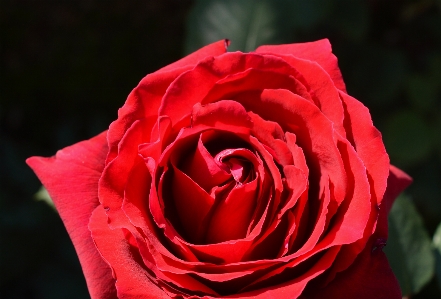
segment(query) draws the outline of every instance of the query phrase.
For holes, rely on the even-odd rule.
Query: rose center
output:
[[[245,158],[241,156],[233,156],[237,150],[230,149],[226,149],[217,154],[214,159],[219,166],[221,168],[232,176],[235,181],[237,185],[242,185],[254,179],[256,177],[253,173],[253,167],[252,163]],[[247,151],[244,149],[239,149],[239,151]]]
[[[262,161],[248,148],[248,144],[242,142],[224,142],[225,138],[217,138],[212,133],[207,137],[208,133],[200,136],[196,146],[189,151],[176,150],[176,156],[185,152],[185,159],[181,155],[180,163],[176,158],[171,172],[167,174],[168,180],[162,186],[171,185],[171,189],[168,193],[170,197],[165,199],[165,209],[176,211],[167,216],[185,240],[195,244],[206,244],[217,243],[242,238],[246,236],[256,205],[256,199],[259,187],[257,170]]]

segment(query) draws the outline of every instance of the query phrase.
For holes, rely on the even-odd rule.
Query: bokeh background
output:
[[[415,181],[402,198],[403,205],[395,209],[396,216],[392,221],[393,239],[384,250],[396,258],[392,263],[405,293],[421,299],[441,298],[440,279],[441,261],[435,247],[438,241],[441,253],[441,231],[435,232],[441,220],[441,0],[290,0],[235,0],[214,1],[168,0],[125,1],[121,0],[1,0],[0,5],[0,258],[0,298],[89,298],[87,288],[73,247],[55,210],[34,196],[42,185],[23,161],[31,155],[51,156],[59,149],[90,137],[106,129],[117,116],[117,110],[142,77],[174,61],[203,44],[222,38],[231,38],[231,50],[251,51],[261,43],[298,42],[329,38],[339,62],[349,93],[369,107],[375,124],[381,131],[392,162],[410,174]],[[402,231],[411,231],[410,236],[403,236]]]

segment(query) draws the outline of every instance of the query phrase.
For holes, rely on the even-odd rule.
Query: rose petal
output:
[[[33,169],[48,191],[63,221],[77,252],[86,280],[90,295],[94,299],[101,299],[117,298],[111,270],[99,254],[90,235],[88,227],[89,219],[94,209],[99,205],[98,196],[98,183],[107,153],[106,131],[89,140],[81,142],[57,152],[56,156],[50,158],[34,157],[27,159],[28,165]]]
[[[223,168],[222,169],[205,147],[201,138],[202,134],[198,141],[197,147],[194,152],[189,154],[181,164],[180,169],[207,192],[209,192],[213,187],[221,185],[232,177],[228,174]]]
[[[164,149],[168,144],[169,139],[172,128],[170,119],[166,116],[161,116],[163,117],[159,117],[152,130],[151,138],[150,142],[145,141],[145,143],[138,144],[137,149],[138,149],[137,153],[145,158],[152,158],[155,160],[159,159]]]
[[[317,243],[322,236],[325,229],[327,219],[327,215],[329,211],[328,207],[331,201],[331,196],[329,188],[329,181],[323,178],[320,189],[319,197],[318,199],[308,198],[307,207],[308,216],[305,215],[305,209],[297,209],[294,214],[296,219],[299,219],[296,225],[297,228],[295,238],[290,240],[289,249],[291,253],[290,257],[295,258],[311,251],[315,251]],[[304,242],[306,238],[306,242],[303,244],[298,242]]]
[[[191,126],[196,127],[201,126],[209,128],[214,128],[217,130],[221,130],[235,133],[239,135],[241,134],[248,135],[252,126],[252,121],[243,106],[236,102],[225,100],[214,103],[211,103],[203,106],[199,103],[194,105],[191,116],[192,118]]]
[[[144,119],[145,128],[151,128],[157,122],[157,114],[162,98],[168,87],[181,73],[191,68],[190,66],[182,69],[177,69],[166,72],[157,72],[147,75],[130,94],[124,105],[118,111],[118,118],[110,124],[107,138],[109,146],[109,153],[105,163],[112,161],[118,154],[118,148],[122,138],[133,124],[136,120]],[[150,139],[149,135],[151,131],[147,130],[144,134],[147,141]]]
[[[294,163],[292,155],[285,141],[284,133],[282,129],[278,123],[264,120],[258,115],[250,111],[249,114],[253,122],[253,127],[251,133],[256,138],[262,143],[267,146],[271,148],[273,152],[272,154],[277,163],[281,164],[283,166],[287,165],[291,165]]]
[[[307,82],[312,99],[317,106],[333,123],[334,127],[341,136],[345,137],[345,131],[343,127],[344,114],[342,102],[339,95],[339,92],[335,86],[329,74],[316,62],[308,60],[300,59],[291,55],[280,55],[282,58],[299,71]]]
[[[375,240],[373,237],[367,245],[365,250],[360,254],[350,268],[338,274],[334,280],[327,286],[321,289],[316,286],[312,283],[307,289],[304,295],[300,299],[317,299],[322,298],[337,299],[346,298],[369,299],[401,299],[401,292],[398,282],[389,265],[386,255],[380,250],[372,251],[372,246]]]
[[[255,178],[254,180],[246,184],[233,188],[226,198],[219,198],[213,214],[209,223],[206,239],[206,243],[219,243],[225,241],[237,239],[245,237],[248,227],[256,205],[256,197],[257,181]]]
[[[143,78],[136,88],[131,92],[122,108],[118,110],[118,118],[110,125],[108,134],[109,152],[106,162],[109,162],[114,159],[118,151],[118,144],[126,132],[135,121],[144,118],[148,118],[150,125],[156,121],[157,114],[162,98],[170,84],[182,73],[189,70],[197,63],[201,60],[207,57],[220,55],[226,52],[226,48],[228,43],[225,39],[206,46],[174,63],[171,64]]]
[[[372,238],[386,242],[388,235],[388,223],[387,216],[394,201],[398,194],[410,184],[412,180],[409,176],[400,170],[393,166],[392,165],[388,181],[388,187],[384,198],[380,207],[379,214],[372,212],[370,223],[366,226],[364,239],[360,240],[353,244],[344,247],[336,260],[335,265],[332,269],[327,278],[325,284],[329,283],[334,278],[336,273],[340,272],[347,269],[351,265],[362,250],[366,250],[366,243],[367,239]],[[376,230],[373,236],[371,237],[372,232],[371,228],[376,222]],[[374,201],[372,209],[376,209],[378,207]]]
[[[315,105],[310,102],[287,90],[281,89],[275,90],[265,90],[261,92],[249,92],[237,95],[234,99],[240,103],[248,110],[250,110],[267,120],[276,121],[280,124],[285,131],[293,132],[296,136],[296,142],[303,150],[307,157],[310,174],[317,177],[329,175],[331,181],[334,187],[335,200],[341,201],[345,198],[347,180],[342,159],[335,143],[334,137],[336,134],[332,124]],[[310,184],[313,184],[315,180],[310,180]]]
[[[123,211],[130,220],[130,223],[144,231],[152,227],[151,218],[148,213],[148,200],[152,183],[152,178],[144,160],[139,156],[138,156],[132,169],[128,177],[127,184],[124,193],[124,200],[122,206]],[[131,226],[126,227],[130,228]]]
[[[412,183],[412,178],[404,172],[391,164],[390,168],[390,172],[387,183],[387,188],[384,197],[380,206],[380,211],[375,233],[376,238],[380,238],[387,239],[388,235],[388,231],[387,227],[388,221],[388,215],[391,208],[397,196],[406,188]]]
[[[89,227],[94,241],[96,245],[103,257],[112,268],[116,279],[116,286],[118,298],[129,299],[142,298],[148,292],[149,298],[160,299],[164,299],[169,298],[163,290],[159,286],[154,283],[155,278],[151,276],[148,271],[144,269],[136,261],[126,237],[121,229],[110,229],[107,223],[107,216],[102,206],[98,206],[94,211],[90,219]]]
[[[303,193],[307,191],[308,183],[308,179],[304,172],[298,168],[292,165],[288,165],[283,168],[283,173],[286,179],[286,183],[287,189],[290,193],[287,200],[280,207],[279,215],[283,215],[287,210],[291,210],[295,205],[300,197],[301,197]]]
[[[175,223],[179,223],[185,233],[187,241],[197,244],[203,243],[205,234],[207,228],[202,225],[213,205],[215,200],[203,189],[198,185],[189,177],[173,165],[173,174],[171,185],[173,202],[178,214],[180,221]]]
[[[295,278],[283,283],[272,286],[266,288],[227,297],[228,298],[245,298],[268,299],[272,298],[291,299],[299,298],[308,282],[321,274],[329,268],[339,251],[338,246],[326,251],[324,255],[303,273],[299,274],[295,267],[303,261],[298,261],[291,263],[293,265],[284,265],[278,269],[269,273],[249,286],[244,289],[247,290],[251,286],[258,286],[263,283],[267,283],[266,280],[271,280],[276,283],[281,279],[277,276],[280,274],[285,277],[295,277]],[[321,298],[328,298],[326,295]],[[350,298],[358,298],[356,297],[347,297]]]
[[[296,57],[317,62],[331,77],[336,87],[342,91],[346,91],[345,85],[339,68],[336,56],[332,52],[331,44],[328,39],[323,39],[317,41],[304,43],[300,43],[280,45],[269,45],[261,46],[256,49],[256,53],[267,53],[272,55],[276,54],[287,55],[292,55]]]
[[[351,145],[346,141],[342,140],[338,142],[338,147],[345,163],[345,169],[348,176],[348,187],[345,200],[334,217],[334,223],[330,228],[323,242],[328,241],[328,238],[333,239],[333,244],[347,244],[352,243],[362,238],[368,222],[371,213],[376,213],[376,210],[372,210],[370,189],[365,168],[362,162]]]
[[[217,101],[223,99],[227,99],[236,93],[252,90],[275,89],[286,89],[312,102],[312,100],[307,88],[295,77],[300,76],[295,69],[288,69],[289,73],[280,73],[278,69],[270,70],[264,70],[251,68],[244,71],[229,75],[217,81],[209,92],[201,102],[203,104]]]
[[[370,187],[368,183],[366,172],[364,166],[359,159],[349,142],[338,141],[338,145],[344,159],[344,161],[348,161],[347,170],[349,182],[349,186],[353,186],[348,191],[347,200],[342,204],[334,217],[332,225],[328,228],[329,232],[321,244],[322,245],[328,242],[332,242],[328,246],[335,244],[348,244],[342,248],[340,253],[337,258],[335,263],[330,272],[328,272],[325,284],[332,280],[338,272],[345,270],[350,266],[365,247],[368,240],[371,235],[378,217],[378,213],[376,201],[369,191]]]
[[[272,71],[284,74],[288,74],[294,70],[282,59],[272,56],[264,56],[256,54],[246,54],[238,52],[226,53],[220,56],[214,57],[210,57],[198,63],[192,70],[182,73],[169,87],[163,98],[158,115],[168,115],[174,124],[180,124],[188,113],[196,103],[201,103],[204,98],[217,82],[229,75],[241,72],[253,68],[263,71]]]
[[[371,187],[371,193],[379,205],[386,189],[387,179],[389,172],[389,158],[387,154],[381,137],[381,133],[373,126],[369,111],[363,104],[343,92],[339,92],[344,105],[345,115],[344,125],[347,133],[347,138],[352,144],[365,165]]]
[[[119,152],[118,156],[106,165],[100,179],[98,189],[100,201],[103,206],[106,210],[109,217],[109,223],[114,227],[124,227],[128,220],[121,208],[124,200],[124,191],[128,176],[138,156],[138,145],[145,142],[144,125],[146,120],[142,119],[134,122],[121,141],[119,145]]]
[[[309,175],[309,170],[304,153],[301,147],[299,147],[296,143],[296,135],[290,132],[286,132],[285,135],[286,142],[288,147],[291,152],[293,159],[293,164],[302,171],[305,175],[307,178]]]

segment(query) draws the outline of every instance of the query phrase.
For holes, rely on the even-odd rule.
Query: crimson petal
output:
[[[102,172],[107,152],[106,131],[89,140],[78,143],[57,152],[56,156],[50,158],[34,157],[29,158],[26,162],[35,172],[48,191],[60,215],[78,254],[90,294],[93,299],[103,299],[116,298],[115,283],[110,268],[101,257],[94,244],[88,228],[89,219],[94,209],[99,205],[98,196],[98,181]]]
[[[332,52],[332,48],[328,39],[324,39],[312,42],[291,44],[279,45],[265,45],[257,48],[256,53],[267,53],[272,55],[277,54],[288,55],[292,55],[299,58],[315,61],[330,75],[336,87],[342,91],[346,90],[342,75],[339,69],[336,56]]]
[[[142,298],[148,292],[149,298],[156,299],[166,299],[170,297],[156,285],[153,282],[154,278],[134,260],[134,256],[131,250],[130,246],[122,229],[110,229],[107,223],[107,215],[102,207],[98,206],[93,212],[90,220],[89,227],[93,238],[104,259],[110,264],[116,278],[116,288],[119,299],[131,299]]]

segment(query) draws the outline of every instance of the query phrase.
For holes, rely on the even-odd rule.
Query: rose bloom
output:
[[[131,93],[108,130],[97,136],[61,150],[52,158],[32,157],[27,160],[50,194],[76,248],[92,298],[327,298],[390,299],[401,298],[400,288],[383,251],[387,238],[387,216],[394,199],[411,181],[407,175],[391,165],[379,132],[373,125],[368,109],[348,94],[328,39],[314,42],[260,47],[252,53],[226,52],[228,41],[220,41],[209,45],[172,64],[146,76]]]

